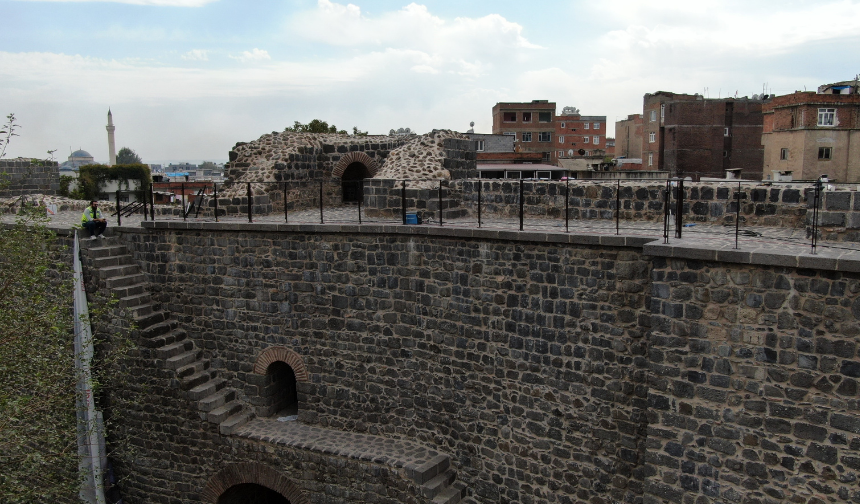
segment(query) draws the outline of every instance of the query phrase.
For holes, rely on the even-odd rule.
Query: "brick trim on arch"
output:
[[[285,347],[279,346],[273,346],[262,351],[257,358],[254,367],[254,373],[262,375],[265,375],[268,368],[273,362],[282,361],[291,367],[295,376],[297,382],[305,382],[309,381],[309,375],[306,367],[300,355],[293,351]]]
[[[255,462],[247,462],[245,463],[232,464],[222,469],[210,478],[200,495],[201,501],[213,504],[217,504],[219,498],[231,487],[241,484],[255,484],[263,486],[277,492],[287,499],[292,504],[311,504],[305,494],[285,476],[275,469],[266,465]]]
[[[355,162],[358,162],[364,165],[367,169],[370,177],[374,177],[378,170],[378,165],[376,161],[363,152],[349,152],[340,159],[335,166],[332,173],[333,177],[337,178],[341,178],[344,172],[349,165]]]

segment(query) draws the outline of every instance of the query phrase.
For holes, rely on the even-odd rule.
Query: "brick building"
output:
[[[762,133],[762,100],[744,98],[706,99],[699,94],[691,95],[660,91],[644,95],[642,159],[643,168],[668,171],[671,176],[691,177],[697,179],[703,176],[723,177],[728,169],[741,169],[741,177],[759,180],[762,176],[763,150],[761,143]]]
[[[642,114],[630,114],[626,119],[615,122],[615,157],[621,157],[629,159],[638,159],[642,158],[643,129],[643,118]]]
[[[497,103],[493,108],[493,133],[497,134],[513,136],[521,153],[541,153],[543,163],[558,165],[559,158],[567,158],[605,154],[606,128],[606,116],[582,116],[574,107],[565,107],[560,115],[556,115],[556,103],[545,100],[535,100],[531,102],[519,102]],[[585,154],[580,154],[581,149]]]
[[[860,89],[856,80],[821,86],[817,92],[799,92],[774,98],[763,106],[763,127],[762,142],[764,149],[764,173],[766,177],[776,172],[792,172],[793,179],[815,179],[824,175],[837,182],[860,182]]]

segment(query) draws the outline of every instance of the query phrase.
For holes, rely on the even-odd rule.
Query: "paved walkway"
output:
[[[737,240],[738,248],[743,250],[769,248],[799,254],[810,254],[812,249],[804,227],[798,229],[749,226],[742,226]],[[523,229],[529,231],[581,234],[586,235],[616,235],[616,221],[602,220],[571,220],[567,229],[563,219],[525,218]],[[697,223],[693,226],[682,228],[682,234],[684,246],[695,246],[724,249],[735,247],[735,227],[716,224]],[[637,222],[621,221],[617,234],[628,236],[651,237],[663,243],[663,228],[660,222]],[[325,209],[322,221],[326,224],[359,224],[359,219],[355,205]],[[496,230],[519,230],[519,218],[490,216],[482,218],[481,229]],[[318,209],[290,211],[288,223],[293,224],[320,224],[320,214]],[[830,242],[819,240],[817,253],[831,252],[860,251],[860,243],[846,242]],[[59,212],[51,218],[51,226],[70,227],[80,222],[80,212]],[[443,227],[452,228],[478,229],[478,223],[475,217],[444,220]],[[281,213],[254,217],[254,223],[273,223],[282,224],[286,221]],[[401,224],[401,219],[363,218],[362,224]],[[143,219],[140,214],[122,218],[122,226],[139,226]],[[246,216],[219,217],[219,222],[239,224],[249,222]],[[215,223],[215,218],[188,218],[187,222]],[[156,221],[184,221],[181,217],[156,216]],[[14,222],[14,215],[0,215],[0,222]],[[671,229],[669,240],[670,244],[680,243]],[[117,225],[117,217],[109,217],[109,227]],[[430,220],[425,226],[438,226],[438,220]]]

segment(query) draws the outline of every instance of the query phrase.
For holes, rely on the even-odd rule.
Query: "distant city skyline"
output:
[[[509,0],[465,2],[437,1],[410,3],[404,1],[266,0],[249,4],[232,0],[164,0],[68,1],[0,0],[0,19],[4,20],[4,41],[0,51],[0,113],[15,113],[21,127],[6,156],[47,157],[47,150],[59,149],[55,157],[63,160],[66,146],[87,150],[98,160],[108,161],[104,116],[112,109],[117,148],[132,147],[146,163],[225,161],[231,147],[293,124],[319,118],[351,132],[353,126],[376,135],[405,125],[421,133],[437,128],[466,131],[474,120],[476,132],[491,132],[492,107],[498,102],[544,99],[579,108],[584,115],[606,115],[611,137],[615,120],[642,111],[642,95],[660,90],[719,97],[771,93],[780,95],[854,77],[860,70],[860,55],[849,49],[860,43],[860,0],[713,2],[704,7],[689,2],[618,0],[598,2],[548,0],[539,4]],[[813,20],[826,20],[826,29],[813,28]]]

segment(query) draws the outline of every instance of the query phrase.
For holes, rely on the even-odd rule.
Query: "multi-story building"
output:
[[[512,102],[506,103],[497,103],[493,108],[493,134],[511,135],[520,146],[521,152],[541,153],[543,163],[555,164],[557,160],[557,152],[555,139],[556,127],[555,119],[556,103],[545,100],[535,100],[531,102],[521,103]]]
[[[763,149],[761,144],[762,128],[762,100],[745,98],[706,99],[700,95],[677,94],[662,91],[644,96],[643,117],[642,169],[668,171],[671,176],[699,178],[703,176],[714,177],[723,177],[728,169],[739,169],[743,178],[761,179],[762,175]]]
[[[493,108],[493,133],[513,136],[521,153],[541,153],[543,163],[557,165],[560,158],[605,155],[606,127],[606,116],[582,116],[574,107],[565,107],[560,115],[556,115],[556,103],[545,100],[535,100],[531,102],[517,103],[497,103]]]
[[[629,159],[642,159],[643,129],[643,118],[642,114],[630,114],[625,120],[616,121],[615,126],[615,157]]]
[[[773,172],[790,172],[793,179],[810,180],[825,175],[832,181],[853,183],[860,182],[860,87],[857,80],[821,86],[817,92],[801,92],[775,97],[763,107],[764,121],[762,139],[764,151],[764,176],[773,176]]]

